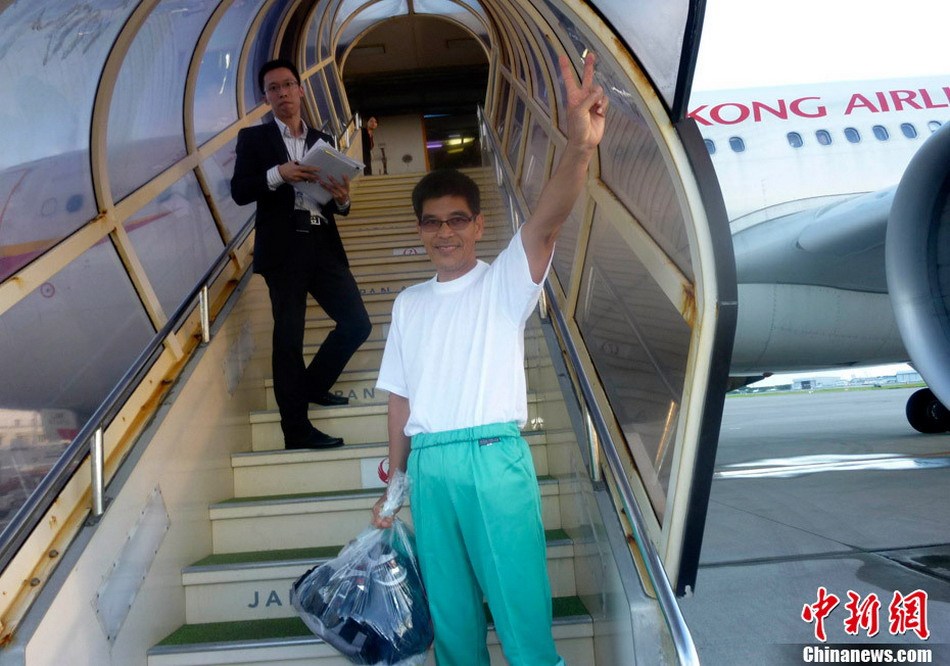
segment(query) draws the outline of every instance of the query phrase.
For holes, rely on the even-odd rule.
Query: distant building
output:
[[[896,379],[897,383],[902,384],[915,383],[922,382],[923,380],[920,374],[912,369],[907,371],[899,371],[896,375]]]
[[[837,387],[841,379],[836,376],[817,376],[795,379],[792,385],[792,390],[810,390]]]

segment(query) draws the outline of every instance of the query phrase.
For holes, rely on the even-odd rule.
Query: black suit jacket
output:
[[[255,225],[254,272],[265,274],[279,268],[295,243],[299,243],[300,236],[295,230],[293,219],[295,193],[291,184],[284,184],[272,191],[267,184],[267,171],[272,167],[287,162],[289,158],[279,127],[273,120],[264,124],[245,128],[240,131],[237,139],[235,168],[231,183],[232,198],[239,206],[257,202]],[[339,261],[343,267],[348,267],[348,261],[334,219],[335,215],[348,215],[349,207],[341,211],[332,198],[321,210],[329,223],[329,232],[325,236],[329,246],[327,255]],[[309,127],[305,143],[309,149],[320,137],[332,144],[332,137]]]

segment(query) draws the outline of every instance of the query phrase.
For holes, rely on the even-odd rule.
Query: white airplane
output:
[[[950,404],[950,259],[950,210],[947,205],[947,174],[950,169],[950,128],[940,129],[950,121],[950,80],[950,76],[692,93],[689,112],[701,131],[721,185],[734,242],[738,282],[739,312],[731,372],[738,384],[751,383],[766,373],[911,362],[931,388],[916,392],[907,403],[907,417],[912,426],[923,433],[950,430],[950,415],[944,405]]]

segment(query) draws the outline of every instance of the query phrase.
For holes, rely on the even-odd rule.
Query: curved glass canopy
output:
[[[559,240],[552,279],[557,298],[589,353],[632,459],[657,532],[675,527],[681,502],[674,487],[693,472],[694,462],[681,443],[696,436],[708,375],[691,375],[707,361],[715,326],[703,323],[715,305],[716,264],[699,190],[674,126],[682,120],[704,3],[700,0],[592,0],[586,4],[570,0],[111,0],[92,4],[75,0],[0,2],[0,124],[4,128],[0,158],[0,363],[5,379],[0,388],[0,464],[18,479],[0,516],[0,526],[11,517],[146,343],[166,322],[228,242],[247,231],[254,208],[236,206],[228,194],[237,131],[267,115],[255,78],[260,64],[277,55],[295,60],[306,82],[307,120],[349,146],[355,129],[345,75],[363,36],[402,19],[421,34],[421,20],[443,20],[452,38],[412,47],[427,68],[450,61],[427,58],[427,45],[452,54],[489,81],[478,97],[499,149],[493,160],[506,181],[512,215],[529,215],[565,146],[564,105],[556,58],[564,53],[577,65],[587,49],[599,53],[598,79],[611,97],[607,132],[591,181]],[[677,539],[696,525],[678,526]],[[406,45],[382,44],[393,52]]]

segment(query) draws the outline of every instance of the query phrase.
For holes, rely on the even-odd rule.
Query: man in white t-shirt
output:
[[[407,469],[412,484],[410,497],[421,569],[434,622],[436,659],[441,666],[489,665],[482,597],[486,598],[506,657],[511,666],[554,666],[560,663],[551,633],[551,599],[538,485],[530,452],[519,431],[528,418],[524,369],[524,326],[539,298],[552,258],[556,237],[584,186],[590,162],[603,135],[607,100],[601,88],[593,83],[593,55],[587,56],[580,86],[567,58],[561,57],[561,71],[566,90],[568,142],[559,165],[543,191],[533,214],[491,265],[477,259],[475,247],[484,230],[477,184],[453,169],[429,173],[417,184],[412,196],[422,242],[437,271],[434,279],[407,289],[396,299],[377,386],[390,392],[388,418],[390,472]],[[374,507],[374,525],[387,528],[393,519],[378,516],[386,495]]]

